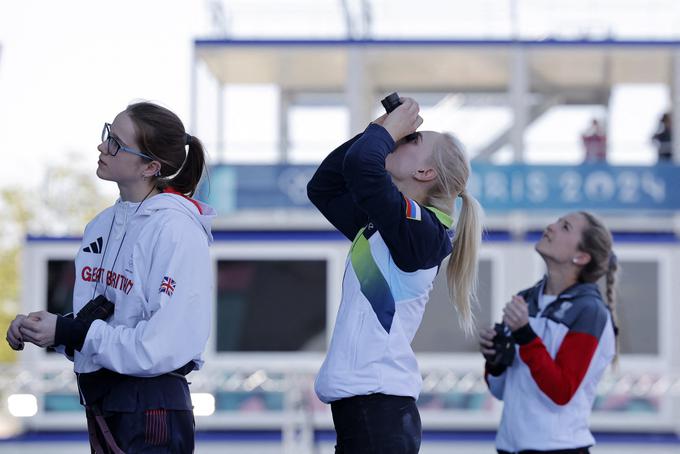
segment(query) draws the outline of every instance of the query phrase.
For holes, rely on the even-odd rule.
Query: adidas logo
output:
[[[96,241],[91,243],[88,247],[83,248],[84,253],[85,252],[98,254],[102,252],[103,239],[102,237],[98,237]]]

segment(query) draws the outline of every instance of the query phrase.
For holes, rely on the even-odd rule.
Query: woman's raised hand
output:
[[[406,97],[401,99],[402,104],[385,117],[381,117],[375,122],[384,126],[395,142],[412,133],[421,125],[423,121],[419,114],[419,105],[414,99]],[[382,123],[378,122],[382,119]]]

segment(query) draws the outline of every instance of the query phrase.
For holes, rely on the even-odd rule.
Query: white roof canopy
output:
[[[412,91],[452,90],[457,91],[506,91],[511,82],[513,56],[518,50],[524,53],[530,91],[537,92],[574,89],[601,90],[621,83],[670,83],[673,55],[680,46],[680,42],[602,41],[460,41],[453,40],[419,41],[268,40],[264,41],[234,40],[196,40],[195,45],[197,57],[204,62],[217,80],[224,84],[277,84],[283,89],[314,91],[343,91],[347,81],[352,52],[359,52],[372,86],[378,89]]]

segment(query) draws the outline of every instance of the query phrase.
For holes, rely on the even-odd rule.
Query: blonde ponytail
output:
[[[480,216],[481,209],[477,200],[465,191],[461,194],[462,202],[460,215],[457,222],[453,242],[453,250],[446,269],[447,281],[450,297],[454,303],[460,317],[460,324],[466,335],[472,334],[474,329],[474,316],[472,310],[472,305],[476,301],[477,285],[478,257],[481,241],[482,230]]]
[[[460,317],[459,322],[467,336],[474,332],[474,318],[472,307],[476,300],[478,255],[482,236],[481,208],[477,200],[465,190],[470,174],[470,166],[460,142],[450,134],[441,134],[434,146],[432,159],[437,172],[437,182],[430,190],[428,196],[428,204],[447,213],[452,213],[456,196],[461,197],[462,201],[460,214],[457,221],[453,243],[453,249],[446,270],[449,293]]]

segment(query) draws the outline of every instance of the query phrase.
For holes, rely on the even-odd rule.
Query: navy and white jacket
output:
[[[82,375],[105,369],[121,374],[142,377],[158,376],[175,370],[191,362],[196,370],[203,365],[202,355],[210,332],[213,283],[209,246],[213,241],[210,224],[216,213],[211,207],[176,193],[164,193],[151,197],[140,204],[119,200],[94,218],[85,228],[82,245],[75,259],[76,276],[72,308],[76,314],[92,297],[102,294],[115,305],[114,313],[107,321],[95,320],[88,330],[81,349],[73,356],[75,372]],[[64,352],[63,345],[56,349]]]
[[[527,302],[529,311],[529,324],[512,333],[518,345],[515,360],[506,370],[486,371],[487,384],[493,395],[504,402],[502,417],[496,440],[497,449],[513,452],[524,450],[556,450],[593,446],[594,440],[589,430],[589,419],[598,383],[615,355],[615,331],[610,312],[603,301],[597,285],[590,283],[579,283],[565,290],[541,311],[538,304],[545,284],[545,278],[535,286],[519,293]]]
[[[451,217],[435,208],[424,207],[400,193],[385,170],[385,158],[394,148],[394,141],[384,127],[372,124],[363,133],[336,149],[323,161],[308,185],[308,196],[325,217],[353,243],[346,263],[341,302],[328,353],[316,379],[315,388],[318,397],[326,403],[352,396],[379,393],[417,398],[420,392],[422,380],[415,357],[410,345],[421,321],[426,303],[441,261],[451,253]]]

